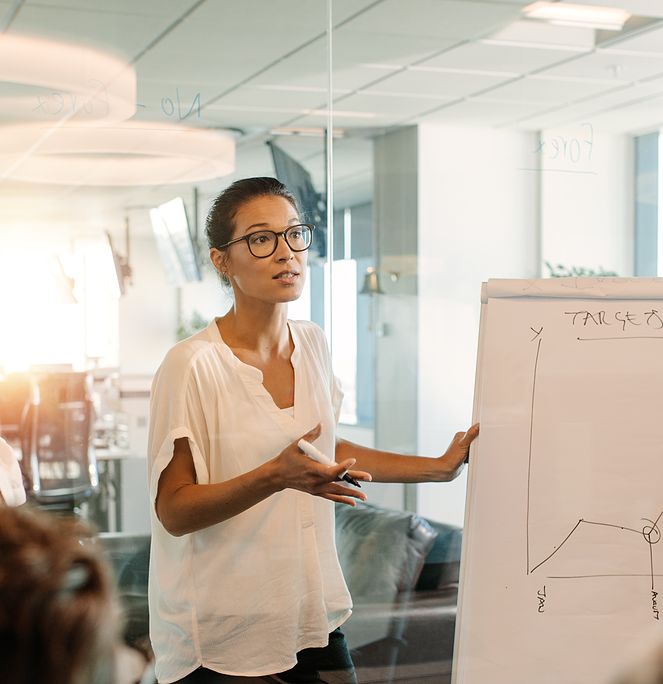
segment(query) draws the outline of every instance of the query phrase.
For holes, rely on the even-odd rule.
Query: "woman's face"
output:
[[[232,285],[236,302],[240,299],[254,299],[268,303],[283,303],[295,300],[301,295],[305,282],[307,258],[307,252],[293,252],[282,237],[278,237],[276,250],[270,257],[258,258],[252,255],[245,240],[238,242],[212,257],[216,266],[225,272]],[[285,198],[277,196],[261,196],[250,200],[241,206],[235,217],[235,228],[231,239],[235,239],[256,231],[269,230],[280,232],[291,226],[301,222],[296,210]]]

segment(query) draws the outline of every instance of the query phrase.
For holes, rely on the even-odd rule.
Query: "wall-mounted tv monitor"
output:
[[[268,140],[267,144],[270,148],[275,169],[275,177],[286,185],[295,197],[300,207],[302,221],[314,224],[316,228],[313,234],[313,241],[310,251],[312,256],[325,259],[327,251],[327,211],[324,196],[316,191],[310,174],[301,164],[273,142]]]
[[[187,282],[202,280],[197,247],[189,229],[184,203],[180,196],[172,200],[150,210],[150,217],[160,256],[166,275],[168,283],[173,286],[180,286]]]
[[[126,294],[126,281],[131,278],[132,272],[131,268],[126,257],[122,257],[116,250],[113,243],[112,237],[109,231],[106,231],[106,237],[112,256],[118,288],[121,297]]]

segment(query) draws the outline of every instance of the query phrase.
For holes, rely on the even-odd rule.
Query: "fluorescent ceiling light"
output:
[[[331,112],[334,117],[365,119],[371,119],[378,116],[376,113],[355,111],[341,110],[332,109]],[[314,116],[328,116],[331,111],[327,109],[320,108],[316,109],[310,109],[302,110],[302,113]]]
[[[600,29],[618,31],[622,29],[624,24],[631,16],[628,12],[619,8],[592,6],[562,2],[549,2],[539,1],[525,7],[522,11],[525,16],[532,19],[537,19],[560,25]]]
[[[594,48],[590,46],[579,46],[568,44],[559,44],[549,43],[531,42],[519,40],[485,39],[480,39],[478,43],[491,46],[504,47],[525,48],[530,49],[547,50],[568,51],[573,52],[584,53],[591,52]],[[657,53],[659,57],[661,56]]]
[[[36,37],[0,33],[0,82],[5,82],[45,89],[43,94],[37,93],[27,96],[0,99],[3,119],[13,117],[21,121],[71,119],[86,121],[119,121],[131,118],[136,112],[136,70],[124,60],[88,47]]]
[[[60,185],[123,186],[144,186],[177,183],[186,183],[222,177],[235,170],[235,139],[226,133],[163,123],[129,121],[107,126],[98,126],[67,124],[49,128],[41,124],[25,124],[0,127],[0,178]]]
[[[320,127],[280,127],[269,130],[271,135],[285,135],[307,137],[325,137],[327,129]],[[343,129],[334,128],[332,134],[332,138],[340,138],[344,137],[345,133]]]

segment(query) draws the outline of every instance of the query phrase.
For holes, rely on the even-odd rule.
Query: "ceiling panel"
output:
[[[383,132],[388,127],[399,123],[402,117],[383,115],[382,114],[365,116],[361,109],[353,106],[353,109],[341,110],[335,115],[334,128],[343,132],[348,130],[360,136],[364,130],[366,135],[371,136],[377,135],[376,131]],[[327,122],[327,117],[323,114],[313,114],[300,116],[281,125],[292,127],[311,128],[323,129]]]
[[[640,103],[636,106],[611,109],[605,112],[592,115],[590,120],[595,129],[613,132],[638,134],[659,129],[661,124],[661,111],[663,111],[663,95],[646,103]],[[563,119],[542,118],[531,123],[537,127],[559,125],[588,120],[585,118],[576,117]]]
[[[576,59],[564,64],[544,69],[540,74],[548,76],[570,77],[613,80],[617,82],[631,82],[663,73],[663,53],[658,57],[650,55],[644,56],[620,53],[616,50],[607,49],[580,56]]]
[[[635,108],[618,109],[595,116],[593,120],[596,128],[613,132],[629,132],[636,135],[657,130],[661,128],[661,112],[663,108],[663,95],[659,98],[645,105],[639,105]]]
[[[418,35],[382,33],[375,30],[359,30],[351,23],[333,31],[332,44],[335,64],[339,66],[346,66],[363,63],[384,64],[399,66],[405,66],[419,61],[457,44],[458,40]]]
[[[422,112],[427,111],[445,102],[450,102],[453,98],[401,97],[396,97],[387,93],[372,93],[368,91],[350,96],[335,104],[335,112],[342,109],[347,112],[356,111],[373,115],[370,119],[366,119],[366,124],[379,127],[393,124],[416,116]],[[336,114],[335,118],[339,126],[344,126],[343,119]],[[346,125],[350,117],[346,117]]]
[[[533,76],[521,79],[495,89],[490,92],[490,98],[502,101],[514,101],[538,103],[543,106],[547,103],[560,105],[609,90],[615,87],[615,83],[607,82],[600,82],[581,79],[575,80]]]
[[[455,0],[409,0],[405,3],[401,0],[384,0],[347,24],[350,29],[384,34],[405,35],[460,40],[481,36],[495,30],[520,16],[520,7],[509,4]]]
[[[376,2],[374,0],[334,0],[332,4],[332,19],[335,26],[364,11]]]
[[[136,54],[179,15],[175,13],[167,14],[165,9],[161,16],[143,16],[101,11],[27,5],[22,8],[11,25],[11,33],[26,33],[75,43],[88,45],[130,58]]]
[[[508,81],[510,76],[504,76],[456,71],[431,70],[415,67],[391,76],[377,85],[366,88],[365,92],[369,93],[373,90],[384,92],[399,93],[405,98],[419,94],[438,96],[451,99],[472,94]]]
[[[422,66],[431,66],[470,70],[486,70],[500,72],[510,72],[518,74],[526,74],[536,70],[559,62],[570,57],[575,57],[578,53],[571,51],[508,45],[497,45],[479,41],[459,46],[421,63]]]
[[[417,119],[422,122],[436,122],[461,123],[468,126],[499,126],[522,116],[531,115],[540,109],[540,105],[532,103],[528,104],[495,101],[490,99],[472,98],[443,108]]]
[[[293,119],[301,116],[301,110],[297,108],[286,107],[258,106],[248,107],[244,106],[226,105],[221,103],[211,105],[204,110],[201,117],[203,124],[210,127],[227,128],[232,128],[247,132],[257,129],[262,130],[282,126]]]
[[[276,90],[250,86],[246,86],[236,90],[214,103],[220,106],[227,105],[251,107],[281,108],[298,113],[303,113],[304,109],[325,107],[328,100],[326,90],[318,91],[296,90]]]
[[[296,88],[314,88],[326,90],[328,84],[326,48],[322,41],[317,41],[291,56],[279,61],[268,69],[260,73],[250,81],[250,85],[271,86],[282,86]],[[398,67],[387,67],[380,69],[360,65],[345,58],[345,60],[334,61],[333,80],[333,87],[336,92],[354,90],[395,71]]]
[[[663,27],[652,29],[630,38],[614,42],[611,47],[617,50],[623,50],[659,54],[663,53]],[[663,8],[663,3],[660,4]]]
[[[595,30],[588,28],[563,26],[542,22],[527,20],[521,20],[510,23],[490,36],[490,40],[512,45],[518,46],[581,51],[588,51],[593,49],[595,45]]]
[[[581,102],[547,112],[541,111],[541,116],[532,117],[532,122],[525,119],[525,123],[533,124],[534,120],[544,117],[548,120],[554,120],[556,125],[577,121],[587,121],[593,123],[597,117],[602,116],[609,111],[628,110],[632,111],[642,106],[648,109],[650,100],[658,101],[663,93],[663,81],[656,88],[649,86],[630,86],[610,93],[587,99]]]
[[[229,84],[239,84],[288,56],[316,36],[315,22],[304,22],[301,29],[297,17],[281,12],[271,4],[243,1],[240,10],[237,2],[213,3],[218,12],[217,22],[201,11],[195,13],[162,40],[138,62],[138,79],[162,80],[164,72],[172,83],[185,83],[191,78],[210,84],[210,99],[226,90]],[[318,58],[312,58],[306,69],[311,73],[324,73],[327,58],[320,50]],[[247,17],[252,14],[251,22],[251,38],[246,37]],[[221,10],[227,5],[235,9],[226,15]],[[215,78],[220,87],[214,89]],[[298,27],[293,31],[293,21]]]
[[[139,0],[113,0],[112,5],[106,0],[26,0],[24,7],[36,8],[43,7],[60,10],[77,10],[97,12],[109,14],[124,14],[148,16],[179,16],[194,4],[194,0]]]

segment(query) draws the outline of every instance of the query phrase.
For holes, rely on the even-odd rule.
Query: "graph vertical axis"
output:
[[[537,375],[538,369],[541,345],[542,339],[538,339],[534,368],[532,390],[530,412],[529,443],[527,482],[526,517],[526,558],[527,570],[526,574],[530,575],[530,532],[529,528],[530,508],[531,469],[532,459],[533,430]]]

